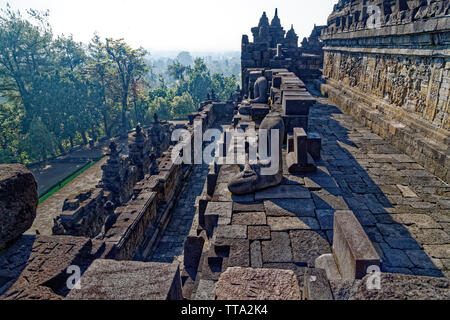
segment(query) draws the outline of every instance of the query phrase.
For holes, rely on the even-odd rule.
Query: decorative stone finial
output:
[[[275,15],[271,23],[272,28],[273,27],[275,26],[277,27],[281,27],[281,22],[278,16],[278,10],[276,7],[275,11]]]
[[[263,12],[263,14],[261,18],[260,19],[258,27],[268,27],[269,25],[269,21],[267,17],[266,12]]]

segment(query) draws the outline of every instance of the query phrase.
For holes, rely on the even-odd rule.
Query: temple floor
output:
[[[383,272],[439,277],[450,277],[450,186],[428,172],[413,159],[399,151],[348,115],[342,112],[325,98],[316,95],[318,102],[310,111],[309,132],[318,132],[322,137],[322,156],[316,173],[303,175],[290,175],[285,167],[282,185],[245,196],[232,196],[226,185],[238,170],[237,166],[223,165],[220,170],[214,196],[211,200],[221,213],[218,225],[204,250],[193,288],[184,290],[192,293],[192,299],[214,299],[214,284],[225,270],[230,266],[285,269],[293,270],[297,275],[301,287],[306,267],[314,267],[314,260],[323,254],[332,253],[334,212],[345,210],[352,210],[372,242],[381,259]],[[218,252],[223,244],[230,248],[229,252]]]

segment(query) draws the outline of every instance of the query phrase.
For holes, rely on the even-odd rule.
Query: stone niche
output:
[[[54,220],[53,235],[61,235],[82,236],[92,238],[96,237],[100,233],[108,215],[108,212],[105,206],[110,197],[109,192],[104,192],[104,190],[99,188],[95,188],[81,193],[73,197],[66,199],[63,206],[63,213]]]

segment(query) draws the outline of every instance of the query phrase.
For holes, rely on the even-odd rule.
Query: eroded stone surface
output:
[[[381,276],[381,290],[368,290],[367,287],[366,282],[370,276],[368,276],[362,280],[354,297],[355,300],[446,300],[450,299],[450,283],[448,279],[444,278],[421,277],[409,275],[382,273]]]
[[[300,290],[294,271],[271,269],[258,269],[228,268],[221,276],[217,284],[215,292],[217,300],[301,300],[301,295]]]
[[[10,242],[18,238],[31,227],[36,216],[36,211],[38,203],[37,183],[32,173],[22,165],[0,165],[0,250],[4,249]]]
[[[67,299],[80,300],[182,300],[182,295],[180,274],[178,265],[174,264],[152,263],[147,263],[128,261],[121,261],[103,260],[99,259],[94,262],[84,274],[80,281],[81,290],[72,289]]]

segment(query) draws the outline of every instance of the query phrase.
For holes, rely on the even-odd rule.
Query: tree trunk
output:
[[[88,143],[88,140],[86,131],[83,131],[81,134],[84,146],[85,145],[89,144]]]
[[[58,148],[61,154],[64,154],[65,152],[65,150],[61,142],[58,143]]]
[[[125,93],[122,100],[122,123],[121,136],[122,138],[126,138],[128,137],[127,128],[127,118],[126,120],[127,103],[128,97],[126,93]]]

